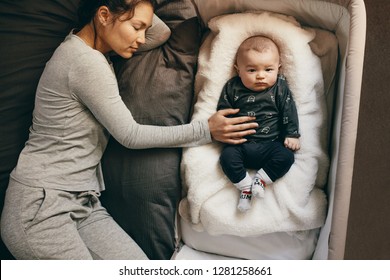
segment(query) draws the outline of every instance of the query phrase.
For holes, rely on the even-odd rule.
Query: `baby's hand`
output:
[[[296,151],[300,149],[300,142],[299,138],[286,137],[284,143],[285,147],[293,151]]]

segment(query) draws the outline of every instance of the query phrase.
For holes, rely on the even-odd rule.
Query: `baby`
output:
[[[238,75],[227,82],[222,91],[217,110],[229,108],[240,108],[239,116],[255,116],[258,127],[256,133],[246,137],[248,142],[238,145],[228,145],[224,147],[220,157],[220,164],[225,174],[241,192],[238,207],[241,212],[250,210],[252,195],[260,198],[264,196],[264,188],[287,173],[294,161],[294,152],[300,148],[299,133],[299,125],[296,107],[284,76],[279,74],[280,62],[279,50],[276,44],[269,38],[262,36],[256,36],[246,39],[240,46],[236,55],[235,68]],[[256,175],[252,178],[248,173],[246,169],[257,169]]]

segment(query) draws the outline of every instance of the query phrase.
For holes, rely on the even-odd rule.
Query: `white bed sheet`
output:
[[[210,235],[206,232],[197,232],[185,221],[181,219],[180,226],[182,238],[185,245],[179,248],[173,258],[176,260],[182,259],[183,260],[211,259],[215,260],[232,259],[269,260],[302,260],[311,259],[317,242],[319,229],[310,230],[301,239],[294,235],[289,234],[285,232],[278,232],[270,234],[266,234],[255,237],[242,237],[231,235],[222,235],[214,236]]]

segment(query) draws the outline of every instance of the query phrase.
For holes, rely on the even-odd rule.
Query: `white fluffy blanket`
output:
[[[215,112],[218,100],[223,86],[228,79],[235,75],[233,65],[235,54],[239,46],[246,38],[260,34],[268,36],[277,43],[281,51],[282,71],[286,77],[296,103],[300,123],[301,141],[301,148],[295,155],[295,162],[287,174],[267,188],[263,199],[253,199],[251,209],[245,213],[241,213],[236,209],[239,196],[239,192],[230,182],[220,168],[219,159],[222,143],[214,143],[203,146],[184,149],[182,163],[182,178],[186,196],[179,205],[179,212],[182,218],[190,222],[195,230],[207,232],[212,235],[227,234],[242,236],[255,236],[267,233],[285,231],[294,232],[317,228],[323,225],[326,213],[326,197],[323,191],[323,187],[326,181],[328,166],[328,158],[326,152],[326,113],[322,72],[320,59],[312,51],[309,45],[316,35],[315,29],[302,28],[294,18],[269,12],[255,12],[225,15],[214,18],[209,23],[210,32],[200,50],[198,71],[196,76],[195,89],[197,100],[194,107],[193,120],[208,117]]]

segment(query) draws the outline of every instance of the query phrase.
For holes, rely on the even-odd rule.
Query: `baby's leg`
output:
[[[246,175],[244,179],[239,182],[234,184],[238,190],[242,191],[240,193],[239,202],[237,207],[241,212],[245,212],[251,208],[251,203],[252,193],[251,189],[252,179],[248,173],[246,171]]]
[[[265,189],[266,185],[265,181],[260,178],[256,176],[255,176],[252,183],[252,192],[253,196],[260,198],[264,197]]]
[[[220,164],[224,173],[229,179],[233,184],[239,183],[241,181],[246,177],[247,173],[246,169],[244,166],[243,149],[243,145],[226,145],[222,151],[220,158]]]
[[[251,189],[252,179],[247,172],[244,166],[243,149],[243,145],[229,145],[224,148],[221,154],[220,161],[221,166],[225,174],[236,187],[237,189],[241,191],[238,205],[238,209],[243,212],[244,212],[250,209],[251,193]]]
[[[237,207],[239,211],[244,212],[248,211],[251,207],[251,201],[252,195],[250,187],[246,190],[242,190],[240,194],[239,202]]]
[[[270,181],[274,182],[283,176],[287,173],[294,162],[294,153],[283,145],[281,142],[276,142],[271,144],[269,148],[271,155],[263,167],[264,172],[260,171],[258,173],[260,178],[261,176],[266,183],[268,179],[264,176],[267,175]]]
[[[258,197],[263,197],[265,192],[265,188],[271,184],[276,180],[286,174],[294,161],[294,153],[288,149],[280,142],[273,141],[271,142],[261,142],[246,146],[246,167],[252,169],[258,169],[252,183],[252,195]]]
[[[294,161],[294,156],[293,152],[283,146],[281,143],[277,142],[273,143],[273,142],[269,144],[268,151],[270,155],[267,160],[263,168],[259,169],[256,174],[253,180],[252,187],[252,195],[260,198],[264,196],[265,188],[271,184],[276,180],[281,177],[285,175],[290,168]]]

